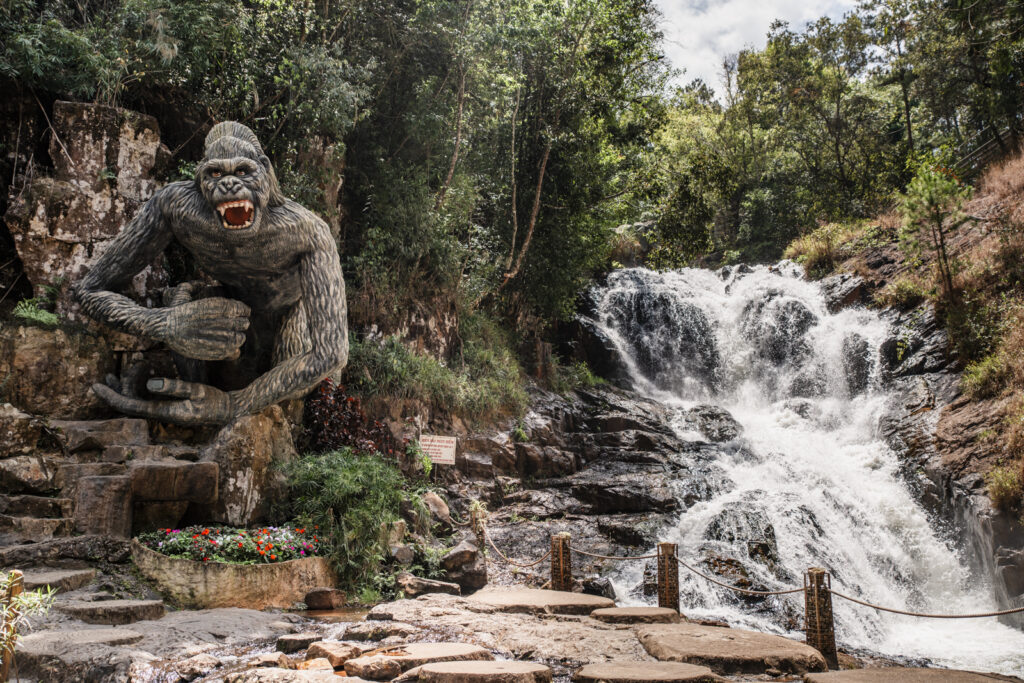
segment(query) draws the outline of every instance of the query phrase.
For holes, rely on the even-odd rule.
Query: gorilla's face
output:
[[[251,146],[234,139],[218,142],[208,153],[207,157],[197,168],[197,181],[203,195],[216,213],[223,229],[235,231],[258,229],[269,202],[271,179],[269,172],[269,161],[266,156],[258,154]]]

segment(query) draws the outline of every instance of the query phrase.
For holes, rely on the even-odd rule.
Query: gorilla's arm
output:
[[[177,185],[169,185],[156,193],[118,235],[89,271],[75,286],[74,293],[88,315],[121,331],[163,342],[185,357],[207,360],[216,360],[238,356],[239,348],[245,341],[244,331],[248,326],[249,308],[240,302],[221,298],[204,299],[168,308],[146,308],[113,291],[125,287],[131,279],[159,256],[171,241],[173,234],[163,207],[172,193],[189,191]]]
[[[337,248],[326,227],[317,219],[318,224],[312,235],[312,250],[303,256],[299,264],[302,287],[302,299],[308,323],[309,348],[306,352],[283,361],[242,389],[232,393],[237,414],[253,413],[283,400],[302,397],[334,371],[344,367],[348,358],[347,313],[344,283]]]

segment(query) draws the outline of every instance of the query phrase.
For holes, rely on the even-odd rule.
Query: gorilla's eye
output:
[[[220,178],[223,174],[219,171],[212,171],[210,176],[216,179]]]
[[[247,171],[244,169],[239,169],[235,172],[237,176],[243,176],[247,175]]]

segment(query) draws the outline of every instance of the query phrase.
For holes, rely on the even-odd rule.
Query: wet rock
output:
[[[186,681],[190,681],[205,676],[220,666],[220,662],[217,657],[206,653],[196,655],[174,665],[174,671],[180,677]]]
[[[329,587],[317,587],[307,592],[303,600],[309,610],[331,610],[338,609],[345,606],[346,600],[346,595],[344,591]]]
[[[434,580],[417,577],[407,572],[403,572],[396,575],[395,579],[398,586],[406,597],[416,597],[430,593],[443,593],[455,595],[461,594],[460,586],[456,583]]]
[[[109,408],[92,393],[91,386],[113,371],[115,355],[111,346],[104,338],[85,333],[26,326],[6,326],[0,329],[0,378],[7,378],[4,385],[4,398],[17,408],[33,415],[58,418],[84,419],[109,414]]]
[[[517,443],[515,447],[516,461],[516,472],[525,477],[536,476],[540,477],[551,476],[561,476],[575,472],[577,468],[576,458],[572,453],[555,447],[547,446],[547,447],[532,443]]]
[[[620,387],[629,388],[632,384],[627,364],[615,342],[610,338],[593,318],[579,315],[569,326],[568,335],[575,359],[584,362],[598,376]]]
[[[810,367],[802,370],[793,378],[789,385],[788,392],[790,396],[801,398],[810,398],[823,396],[827,394],[828,390],[828,378],[822,368],[818,367]]]
[[[441,563],[444,568],[449,570],[453,570],[475,561],[479,552],[476,544],[468,540],[463,540],[448,551],[441,559]]]
[[[868,387],[872,366],[870,345],[864,337],[856,333],[851,333],[843,341],[842,347],[844,372],[847,386],[851,396],[863,393]]]
[[[806,334],[810,328],[818,322],[817,316],[804,304],[798,300],[784,295],[780,290],[769,290],[761,299],[749,302],[743,310],[741,325],[743,332],[754,347],[759,357],[775,366],[799,363],[810,354],[810,349],[805,339]]]
[[[305,633],[287,634],[279,637],[276,642],[276,649],[282,653],[291,654],[306,649],[312,644],[321,640],[322,636],[316,633],[307,632]]]
[[[686,412],[686,423],[691,426],[713,442],[723,442],[737,438],[743,431],[742,427],[727,410],[718,406],[710,405],[699,405]]]
[[[823,279],[819,282],[819,287],[829,312],[834,313],[849,307],[866,303],[868,296],[868,288],[863,278],[849,273],[842,273]]]
[[[310,645],[306,655],[307,660],[322,658],[327,659],[333,668],[338,668],[343,666],[346,661],[361,656],[362,650],[359,646],[335,641],[320,641]]]
[[[614,607],[594,610],[590,616],[596,620],[608,623],[629,624],[675,623],[680,622],[680,615],[675,609],[656,607]]]
[[[608,577],[586,577],[581,582],[582,589],[583,593],[607,598],[614,600],[616,597],[615,589],[611,581]]]
[[[375,655],[350,659],[345,664],[345,672],[350,676],[357,676],[371,680],[389,680],[401,674],[401,666],[391,658],[383,655]]]
[[[469,593],[473,591],[484,587],[488,581],[487,561],[479,552],[472,562],[462,565],[458,569],[448,570],[446,573],[447,580],[458,585],[463,593]]]
[[[16,455],[27,455],[33,453],[42,435],[43,425],[41,421],[7,403],[0,404],[0,459]]]
[[[45,681],[113,680],[118,676],[127,681],[127,671],[134,658],[130,650],[119,646],[131,645],[143,639],[144,635],[133,630],[121,628],[99,628],[92,629],[53,631],[29,634],[19,639],[15,656],[18,663],[18,675]]]
[[[196,506],[194,514],[221,523],[246,526],[269,519],[273,502],[280,499],[284,492],[284,476],[276,466],[297,457],[289,425],[279,406],[271,406],[259,414],[246,416],[223,428],[202,454],[201,461],[215,463],[219,468],[218,497],[216,503]]]
[[[128,476],[90,476],[78,479],[76,496],[75,513],[76,528],[80,533],[108,536],[116,538],[130,538],[132,529],[131,480]]]
[[[257,655],[255,659],[251,660],[250,665],[257,667],[291,668],[290,661],[284,653],[280,652],[266,653]]]
[[[724,510],[716,515],[711,521],[705,531],[704,536],[707,540],[719,541],[730,546],[744,548],[750,558],[772,566],[778,562],[778,549],[774,527],[763,512],[755,507],[741,504]]]
[[[890,310],[884,315],[893,327],[893,334],[881,344],[879,351],[884,366],[890,377],[901,377],[939,372],[951,366],[955,361],[947,332],[943,324],[938,319],[932,306],[927,304],[910,311],[902,312]]]
[[[227,673],[224,678],[225,683],[301,683],[306,682],[333,683],[338,680],[333,671],[320,670],[308,671],[298,671],[281,668],[257,668],[238,672]],[[349,683],[359,683],[363,679],[351,678]]]
[[[483,604],[503,612],[534,614],[552,613],[559,614],[590,614],[594,609],[614,607],[614,602],[607,598],[579,593],[572,593],[560,591],[517,588],[503,588],[493,587],[476,593],[468,599],[472,603]]]
[[[419,633],[420,629],[414,626],[398,621],[367,621],[354,623],[346,629],[344,635],[346,639],[357,641],[376,641],[395,636],[405,638]]]

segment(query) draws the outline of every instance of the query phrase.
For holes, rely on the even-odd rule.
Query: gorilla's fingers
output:
[[[162,396],[185,399],[201,399],[205,394],[205,389],[204,385],[175,379],[163,378],[154,378],[147,381],[147,389],[152,393]]]
[[[158,403],[127,397],[114,391],[105,385],[97,383],[92,386],[93,392],[108,404],[121,412],[144,417],[151,417],[165,420],[167,411]]]

